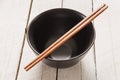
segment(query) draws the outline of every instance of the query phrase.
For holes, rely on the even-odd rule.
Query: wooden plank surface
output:
[[[71,67],[62,69],[58,69],[58,75],[57,80],[82,80],[82,72],[81,74],[82,70],[81,63],[80,61],[79,63]]]
[[[96,80],[95,70],[94,57],[94,48],[92,47],[91,49],[85,57],[76,65],[69,68],[62,69],[58,69],[58,76],[57,80]],[[86,1],[78,0],[63,0],[63,8],[68,8],[76,10],[83,13],[83,14],[87,15],[91,13],[92,11],[92,4],[91,0],[84,0]]]
[[[53,68],[41,63],[41,62],[34,67],[30,70],[27,72],[24,70],[24,68],[29,62],[33,60],[36,56],[31,49],[28,44],[26,40],[25,43],[25,44],[23,52],[22,59],[19,72],[18,79],[19,80],[56,80],[56,68]],[[36,16],[44,11],[49,10],[47,9],[58,8],[61,6],[61,0],[46,0],[48,1],[42,0],[34,0],[32,6],[31,14],[30,17],[30,21],[29,21],[30,23],[32,19]]]
[[[99,17],[95,19],[94,23],[96,30],[96,37],[97,35],[95,45],[96,55],[97,71],[97,76],[98,80],[120,80],[120,57],[119,59],[120,55],[119,53],[120,51],[120,37],[118,37],[120,33],[120,26],[119,28],[120,22],[119,23],[120,19],[120,15],[119,17],[120,11],[116,8],[120,6],[118,1],[108,0],[102,0],[101,2],[99,1],[94,0],[94,8],[98,7],[98,6],[102,5],[103,2],[109,5],[109,6],[108,10],[101,15]]]
[[[27,15],[29,7],[29,5],[30,1],[28,0],[0,0],[0,80],[15,80],[16,75],[17,71],[19,58],[20,56],[20,52],[22,44],[23,37],[25,29],[27,19]]]
[[[96,80],[95,69],[94,60],[93,55],[90,54],[93,52],[93,47],[88,53],[83,59],[84,60],[82,60],[77,64],[71,67],[63,69],[58,69],[58,80],[89,80],[87,79],[92,80]]]
[[[29,24],[33,18],[40,13],[49,9],[54,8],[60,8],[60,7],[73,9],[81,12],[86,15],[89,15],[92,10],[92,1],[93,1],[94,6],[93,7],[94,10],[99,7],[102,3],[100,2],[104,2],[108,4],[109,6],[108,10],[107,10],[102,14],[94,20],[94,24],[96,31],[96,37],[95,46],[93,46],[85,57],[77,64],[71,67],[63,69],[59,69],[50,67],[45,64],[41,63],[41,62],[34,67],[29,71],[27,72],[23,69],[26,64],[27,64],[36,57],[36,56],[31,49],[25,38],[25,42],[22,55],[20,54],[21,52],[21,48],[25,29],[27,22],[28,13],[30,5],[30,0],[11,0],[13,1],[5,0],[1,0],[0,3],[0,22],[1,20],[0,27],[0,38],[1,36],[0,43],[0,80],[9,80],[7,79],[14,80],[120,80],[120,53],[119,55],[120,49],[120,36],[119,38],[120,30],[120,26],[119,28],[120,22],[120,15],[119,17],[120,11],[119,9],[118,11],[119,6],[120,8],[119,1],[107,0],[100,0],[102,1],[96,0],[47,0],[48,1],[42,0],[34,0],[32,3],[32,8],[30,16],[30,19]],[[20,60],[21,61],[20,68],[18,68],[20,56],[22,56],[22,60]],[[19,70],[17,75],[17,69],[20,69]]]
[[[116,80],[120,80],[120,36],[119,38],[120,32],[120,8],[119,10],[120,6],[119,1],[115,1],[111,0],[109,3],[110,7],[109,16],[108,18],[111,30],[111,35],[112,39],[111,37],[112,41],[111,43],[112,45],[112,49],[113,55],[112,53],[113,57],[114,67],[115,68],[114,71],[115,74],[114,74],[116,78]]]

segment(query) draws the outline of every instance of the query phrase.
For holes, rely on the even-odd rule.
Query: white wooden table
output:
[[[120,28],[120,1],[118,0],[66,0],[30,0],[0,0],[0,80],[120,80]],[[102,5],[102,1],[103,2],[109,5],[109,8],[102,14],[93,21],[94,26],[96,31],[96,38],[95,43],[91,49],[85,57],[76,65],[69,68],[61,69],[53,68],[46,65],[41,62],[29,71],[27,72],[23,69],[26,64],[27,64],[36,57],[35,55],[28,45],[25,34],[25,29],[27,29],[28,25],[34,17],[40,13],[49,9],[58,8],[68,8],[76,10],[81,12],[86,15],[90,14],[90,13],[101,5]]]

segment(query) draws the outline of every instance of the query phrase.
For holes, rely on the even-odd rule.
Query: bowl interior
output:
[[[60,37],[63,35],[74,26],[85,17],[84,15],[76,11],[68,9],[54,9],[45,12],[37,16],[32,22],[29,27],[28,34],[28,40],[33,50],[38,54],[45,50],[45,49]],[[67,60],[74,57],[78,56],[88,49],[92,43],[93,42],[94,32],[93,26],[92,23],[89,23],[86,27],[79,32],[66,42],[60,47],[57,49],[51,54],[47,57],[46,57],[47,59],[56,60]]]

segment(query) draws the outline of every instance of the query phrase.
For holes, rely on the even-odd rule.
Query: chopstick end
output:
[[[30,69],[26,67],[25,68],[24,66],[24,70],[27,71]]]
[[[108,5],[104,3],[103,6],[106,6],[104,7],[108,8]]]

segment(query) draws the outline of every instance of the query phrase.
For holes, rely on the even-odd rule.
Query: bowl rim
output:
[[[28,26],[26,34],[27,36],[27,41],[29,45],[33,52],[37,55],[39,55],[39,53],[32,45],[29,38],[29,31],[31,24],[35,23],[33,22],[35,21],[43,14],[52,10],[67,10],[74,11],[74,12],[79,14],[80,16],[81,14],[81,17],[85,18],[86,16],[80,12],[72,9],[66,8],[55,8],[53,9],[47,10],[39,14],[34,18],[33,19]],[[67,61],[73,60],[82,56],[89,51],[92,46],[94,43],[96,35],[94,26],[92,22],[88,23],[91,24],[93,28],[93,38],[90,44],[87,49],[78,55],[65,60],[55,60],[51,58],[48,57],[44,59],[46,59],[52,61],[58,62]],[[78,51],[78,53],[79,53],[79,52]]]

